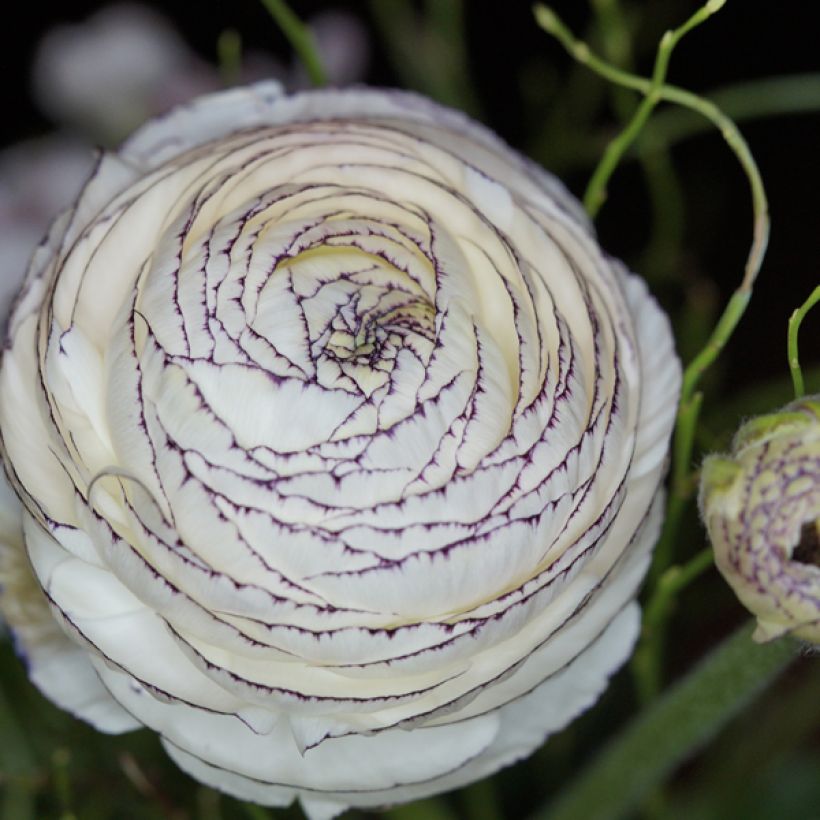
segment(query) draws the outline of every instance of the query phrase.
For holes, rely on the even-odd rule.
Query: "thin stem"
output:
[[[486,778],[474,783],[462,791],[464,815],[472,820],[499,820],[505,816],[495,787],[496,781],[492,778]]]
[[[772,116],[809,114],[820,111],[820,72],[768,77],[721,87],[706,93],[705,97],[736,124]],[[669,107],[656,111],[638,142],[640,147],[644,139],[651,139],[655,146],[669,148],[691,137],[707,133],[714,125],[697,112],[689,108]],[[576,134],[570,150],[556,156],[566,169],[591,165],[600,157],[606,143],[601,137],[590,134]],[[625,159],[634,159],[643,155],[643,149],[630,151]]]
[[[71,808],[73,801],[69,768],[71,757],[69,750],[65,748],[59,748],[54,751],[52,758],[55,790],[62,810],[60,820],[69,820],[75,816]]]
[[[671,567],[665,571],[654,588],[652,595],[646,605],[644,611],[641,640],[633,656],[631,664],[641,702],[646,705],[657,697],[662,684],[663,650],[668,626],[678,595],[713,565],[713,550],[708,547],[698,553],[685,564]]]
[[[670,568],[664,575],[659,586],[646,606],[645,623],[649,629],[654,629],[666,620],[670,605],[674,602],[677,595],[712,566],[714,558],[712,547],[706,547],[690,559],[686,564]]]
[[[631,67],[633,46],[633,40],[631,32],[619,0],[592,0],[591,4],[595,11],[598,21],[598,28],[602,35],[602,46],[609,61],[614,64]]]
[[[386,820],[456,820],[454,813],[443,800],[435,798],[430,798],[410,803],[402,804],[389,809],[382,814]]]
[[[0,686],[0,771],[6,775],[23,776],[33,777],[37,769],[36,759],[27,737],[17,719],[17,712]]]
[[[623,157],[633,144],[643,129],[650,115],[661,99],[660,93],[665,81],[672,52],[684,35],[703,22],[723,6],[725,0],[711,0],[699,9],[682,25],[676,29],[665,33],[659,44],[651,80],[643,100],[619,135],[610,142],[593,174],[583,198],[584,205],[591,217],[596,216],[606,197],[606,185]]]
[[[678,175],[671,159],[669,146],[654,139],[646,130],[639,135],[637,156],[641,165],[651,205],[652,225],[649,242],[642,255],[642,262],[638,267],[648,280],[668,278],[679,255],[683,234],[683,196]],[[634,66],[632,29],[619,0],[591,0],[595,11],[601,46],[607,59],[613,64],[631,70]],[[636,110],[631,90],[609,84],[612,106],[623,126],[628,122]]]
[[[796,399],[802,398],[805,394],[805,384],[802,371],[799,363],[798,342],[798,331],[803,320],[811,308],[820,301],[820,284],[813,291],[804,303],[792,313],[788,323],[787,345],[788,361]]]
[[[759,170],[746,142],[733,122],[713,103],[681,88],[656,82],[658,76],[663,76],[666,64],[661,59],[668,61],[670,46],[700,21],[697,13],[674,33],[665,35],[666,47],[659,50],[653,78],[649,80],[614,67],[592,53],[586,44],[578,40],[552,9],[538,3],[534,9],[537,22],[548,33],[552,35],[580,62],[610,81],[639,92],[647,98],[654,97],[677,104],[698,112],[717,127],[742,166],[750,185],[754,218],[752,241],[746,262],[742,281],[730,300],[706,344],[685,369],[675,434],[676,465],[673,472],[673,488],[661,542],[653,560],[652,577],[656,578],[670,560],[677,527],[688,499],[687,487],[694,436],[689,433],[696,427],[701,402],[692,400],[697,386],[703,374],[716,359],[731,336],[749,301],[753,284],[760,269],[767,245],[770,225],[767,198]],[[698,10],[705,15],[712,13],[723,5],[722,0],[715,0]]]
[[[746,142],[733,122],[712,102],[684,89],[671,85],[664,85],[655,90],[662,100],[672,102],[697,112],[710,121],[720,132],[740,163],[749,181],[751,190],[754,214],[753,239],[739,290],[750,292],[762,262],[768,239],[769,225],[768,202],[759,170]],[[653,90],[652,81],[614,67],[594,55],[585,43],[578,41],[553,10],[538,3],[534,9],[537,22],[546,32],[555,36],[571,55],[604,78],[648,96]],[[695,374],[685,386],[684,396],[690,395],[700,376],[717,355],[717,350],[706,365],[696,359],[697,365]]]
[[[318,52],[312,32],[290,8],[284,0],[260,0],[284,34],[305,67],[311,82],[314,86],[322,86],[327,84],[327,75]]]
[[[12,776],[3,778],[2,800],[0,804],[0,820],[36,820],[34,795],[32,786],[27,779]]]
[[[247,816],[253,820],[270,820],[270,815],[263,807],[253,803],[243,802],[241,805]]]
[[[480,102],[471,81],[464,25],[464,0],[427,0],[421,15],[410,0],[370,0],[370,12],[379,36],[387,45],[386,52],[404,86],[420,91],[437,100],[475,115],[480,115]]]
[[[808,113],[820,110],[820,72],[761,78],[718,88],[708,93],[708,99],[735,122],[744,121],[772,116]],[[706,132],[710,126],[708,122],[687,109],[671,108],[659,112],[647,129],[657,141],[665,145],[675,144],[685,139]]]
[[[650,586],[657,582],[660,576],[671,560],[674,545],[681,528],[682,519],[694,491],[694,483],[691,479],[690,466],[691,454],[703,397],[701,393],[696,393],[686,401],[681,400],[673,436],[673,455],[669,497],[666,514],[650,571]]]
[[[630,120],[618,136],[609,143],[600,162],[594,171],[583,197],[583,205],[593,220],[597,215],[606,198],[606,185],[626,152],[634,142],[640,133],[657,102],[657,97],[646,96]]]
[[[615,820],[624,816],[638,805],[643,797],[660,784],[682,763],[701,748],[785,669],[797,655],[795,645],[789,638],[762,645],[754,644],[750,638],[754,625],[746,624],[714,650],[683,679],[621,731],[563,792],[557,801],[536,813],[530,820]]]
[[[648,280],[666,278],[674,271],[675,260],[679,259],[684,233],[684,198],[678,173],[672,161],[668,146],[657,144],[644,133],[639,139],[645,147],[639,154],[652,207],[653,221],[650,239],[642,256],[643,261],[639,268]]]
[[[238,82],[240,78],[242,58],[242,43],[241,36],[236,29],[228,28],[221,32],[217,41],[217,61],[223,84],[227,87]]]

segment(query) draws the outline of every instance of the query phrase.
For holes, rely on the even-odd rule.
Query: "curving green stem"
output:
[[[696,396],[696,387],[703,374],[716,359],[731,336],[746,308],[767,247],[770,223],[767,197],[759,170],[747,144],[734,123],[712,102],[681,88],[657,82],[658,76],[664,76],[671,48],[691,28],[723,5],[722,0],[715,0],[704,6],[679,29],[665,37],[666,43],[659,48],[653,80],[641,77],[613,66],[594,54],[585,43],[577,39],[552,9],[540,4],[535,6],[534,11],[537,22],[545,31],[555,37],[574,58],[611,82],[637,91],[646,97],[672,102],[701,114],[718,129],[742,166],[750,185],[754,218],[752,240],[741,283],[731,298],[706,344],[685,369],[675,432],[675,463],[668,511],[661,537],[654,556],[650,579],[655,582],[670,562],[674,540],[682,514],[691,496],[693,483],[690,474],[692,445],[701,402]]]
[[[820,285],[818,285],[803,304],[793,312],[789,320],[788,326],[787,343],[788,361],[794,387],[795,399],[802,398],[805,394],[805,383],[799,362],[798,345],[798,334],[801,323],[811,308],[820,301]]]
[[[536,813],[530,820],[616,820],[625,816],[639,805],[643,797],[663,782],[676,768],[710,741],[730,719],[740,712],[796,658],[796,643],[787,638],[760,646],[750,641],[754,624],[748,623],[715,649],[684,678],[622,730],[561,794],[555,802]]]
[[[662,101],[672,102],[699,113],[717,128],[743,168],[750,185],[754,215],[753,240],[746,262],[743,279],[737,292],[749,293],[762,263],[768,241],[769,225],[768,201],[760,172],[745,140],[732,120],[728,117],[712,102],[682,88],[666,84],[656,87],[651,80],[614,67],[593,54],[587,45],[575,37],[553,10],[541,4],[534,6],[536,21],[546,32],[555,36],[573,57],[606,79],[645,95],[656,94]],[[684,377],[683,398],[690,396],[703,372],[716,357],[732,330],[739,316],[729,315],[741,312],[745,306],[738,300],[734,305],[730,302],[709,343],[690,365]],[[695,14],[679,31],[691,29]],[[706,4],[701,11],[709,6],[722,6],[723,2]],[[667,44],[666,52],[671,51]]]
[[[664,85],[672,52],[683,36],[696,26],[702,23],[723,6],[726,0],[710,0],[678,28],[665,33],[659,45],[649,88],[646,92],[642,101],[619,135],[609,143],[600,162],[594,171],[583,198],[584,205],[592,219],[596,216],[606,197],[606,185],[623,157],[633,144],[643,129],[649,117],[662,98],[660,92]]]
[[[652,212],[652,230],[639,267],[649,282],[668,278],[678,257],[683,238],[684,202],[680,180],[671,158],[670,146],[653,137],[656,128],[642,131],[638,138],[639,150],[628,153],[636,156],[641,165]],[[633,27],[619,0],[591,0],[595,13],[602,47],[607,60],[628,70],[633,70],[634,63],[633,50],[634,44]],[[632,118],[635,108],[632,91],[613,84],[610,88],[612,106],[623,127]],[[600,158],[604,148],[594,154]],[[652,123],[658,118],[655,114]]]
[[[820,72],[759,78],[714,89],[707,97],[721,110],[737,122],[778,115],[801,114],[820,110]],[[654,139],[665,145],[670,145],[707,131],[711,125],[689,110],[678,108],[669,108],[660,112],[653,118],[650,129]]]

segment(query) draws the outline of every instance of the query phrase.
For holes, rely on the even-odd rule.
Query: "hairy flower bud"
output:
[[[767,641],[786,633],[820,644],[820,397],[809,397],[789,404],[779,412],[751,419],[739,429],[729,456],[711,456],[704,462],[699,505],[714,547],[717,566],[745,606],[757,617],[758,626],[754,636],[757,641]]]
[[[243,798],[281,806],[299,797],[311,818],[330,817],[349,805],[370,806],[413,799],[473,781],[525,755],[594,701],[631,650],[639,622],[635,595],[658,531],[662,480],[680,376],[667,321],[638,279],[600,251],[580,207],[555,180],[467,118],[410,94],[365,90],[316,92],[286,97],[273,85],[262,85],[202,99],[144,127],[117,155],[104,156],[74,208],[59,219],[35,258],[13,315],[0,377],[0,427],[7,471],[24,508],[21,534],[38,584],[7,581],[28,564],[6,559],[4,598],[36,682],[51,698],[107,731],[143,724],[159,732],[171,756],[193,776]],[[37,619],[49,605],[54,617],[48,640],[28,640],[12,598],[35,588]],[[63,675],[36,675],[58,650]]]

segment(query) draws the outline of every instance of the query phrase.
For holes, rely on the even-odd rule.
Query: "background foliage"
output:
[[[819,282],[820,236],[816,198],[820,185],[820,68],[809,3],[786,0],[774,6],[761,0],[730,0],[726,7],[682,40],[671,61],[668,81],[718,100],[741,125],[768,189],[773,226],[770,247],[749,308],[723,355],[703,380],[704,404],[694,443],[694,466],[704,452],[725,449],[741,418],[777,407],[792,397],[785,352],[787,318]],[[470,112],[565,180],[579,197],[605,147],[641,101],[637,94],[611,86],[572,60],[558,43],[535,25],[529,2],[372,0],[368,2],[306,0],[291,5],[304,20],[333,8],[357,17],[367,32],[369,58],[362,82],[410,87]],[[752,222],[748,183],[719,134],[680,110],[661,107],[615,173],[596,222],[603,246],[642,273],[673,318],[682,358],[687,362],[701,348],[743,271]],[[38,818],[207,820],[299,816],[298,810],[261,812],[193,783],[173,767],[150,732],[107,738],[51,707],[29,684],[8,640],[0,644],[0,820]],[[675,820],[820,819],[820,664],[806,656],[795,663],[750,708],[731,720],[703,751],[680,767],[662,791],[652,792],[634,816]],[[459,793],[388,811],[393,820],[489,820],[550,815],[546,808],[609,739],[658,694],[634,666],[621,672],[597,706],[525,762]],[[683,0],[566,0],[552,5],[574,31],[613,64],[648,77],[662,32],[683,22],[698,6]],[[746,616],[727,587],[705,561],[696,580],[671,597],[662,648],[650,659],[662,688],[682,677]],[[223,61],[223,74],[230,78],[236,57],[258,48],[290,61],[290,45],[260,2],[190,3],[168,0],[152,4],[171,18],[203,60]],[[28,77],[37,41],[55,23],[80,21],[106,3],[74,0],[55,14],[29,3],[6,51],[7,115],[0,126],[4,145],[48,131],[53,126],[32,101]],[[682,564],[705,549],[705,536],[690,502],[675,533],[672,561]],[[801,355],[809,391],[820,392],[819,318],[808,316],[801,337]]]

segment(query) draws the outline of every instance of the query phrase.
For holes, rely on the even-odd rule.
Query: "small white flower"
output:
[[[35,96],[41,108],[57,122],[69,126],[98,144],[114,145],[146,120],[196,96],[221,89],[225,81],[216,68],[198,56],[168,19],[149,6],[137,3],[121,2],[108,5],[79,23],[58,25],[48,30],[37,48],[32,72]],[[308,20],[330,84],[343,86],[362,80],[369,60],[369,42],[365,28],[355,16],[342,12],[326,11]],[[274,77],[290,89],[308,87],[310,82],[300,62],[284,63],[268,52],[251,49],[242,52],[238,81],[246,83]],[[271,20],[271,33],[276,30]]]
[[[57,122],[66,123],[97,140],[118,141],[146,120],[171,106],[212,89],[218,81],[217,73],[192,51],[167,19],[150,8],[134,3],[118,3],[105,7],[81,23],[59,25],[48,30],[38,46],[32,70],[35,96],[42,109]]]
[[[0,152],[0,245],[2,252],[0,259],[0,329],[5,327],[9,304],[21,287],[29,259],[53,219],[76,199],[93,166],[93,153],[76,141],[56,133],[49,137],[20,143]]]
[[[758,627],[753,637],[762,643],[787,633],[820,644],[820,395],[799,400],[774,413],[749,420],[739,429],[729,456],[710,456],[703,465],[700,499],[701,511],[714,547],[717,566],[745,606],[757,617]]]
[[[246,799],[281,806],[299,797],[311,818],[416,798],[468,783],[524,756],[594,701],[630,652],[639,624],[634,597],[660,524],[659,493],[680,378],[667,320],[638,280],[601,252],[578,205],[556,181],[474,122],[411,94],[365,90],[316,92],[287,97],[271,83],[201,99],[145,127],[117,154],[104,156],[75,207],[60,218],[36,254],[13,317],[0,375],[0,427],[7,471],[24,507],[22,530],[32,568],[65,634],[61,647],[83,669],[86,700],[65,707],[113,732],[138,722],[159,731],[170,754],[193,776]],[[49,659],[30,652],[35,682],[56,698],[36,668]],[[6,612],[16,598],[32,585],[6,584]]]

